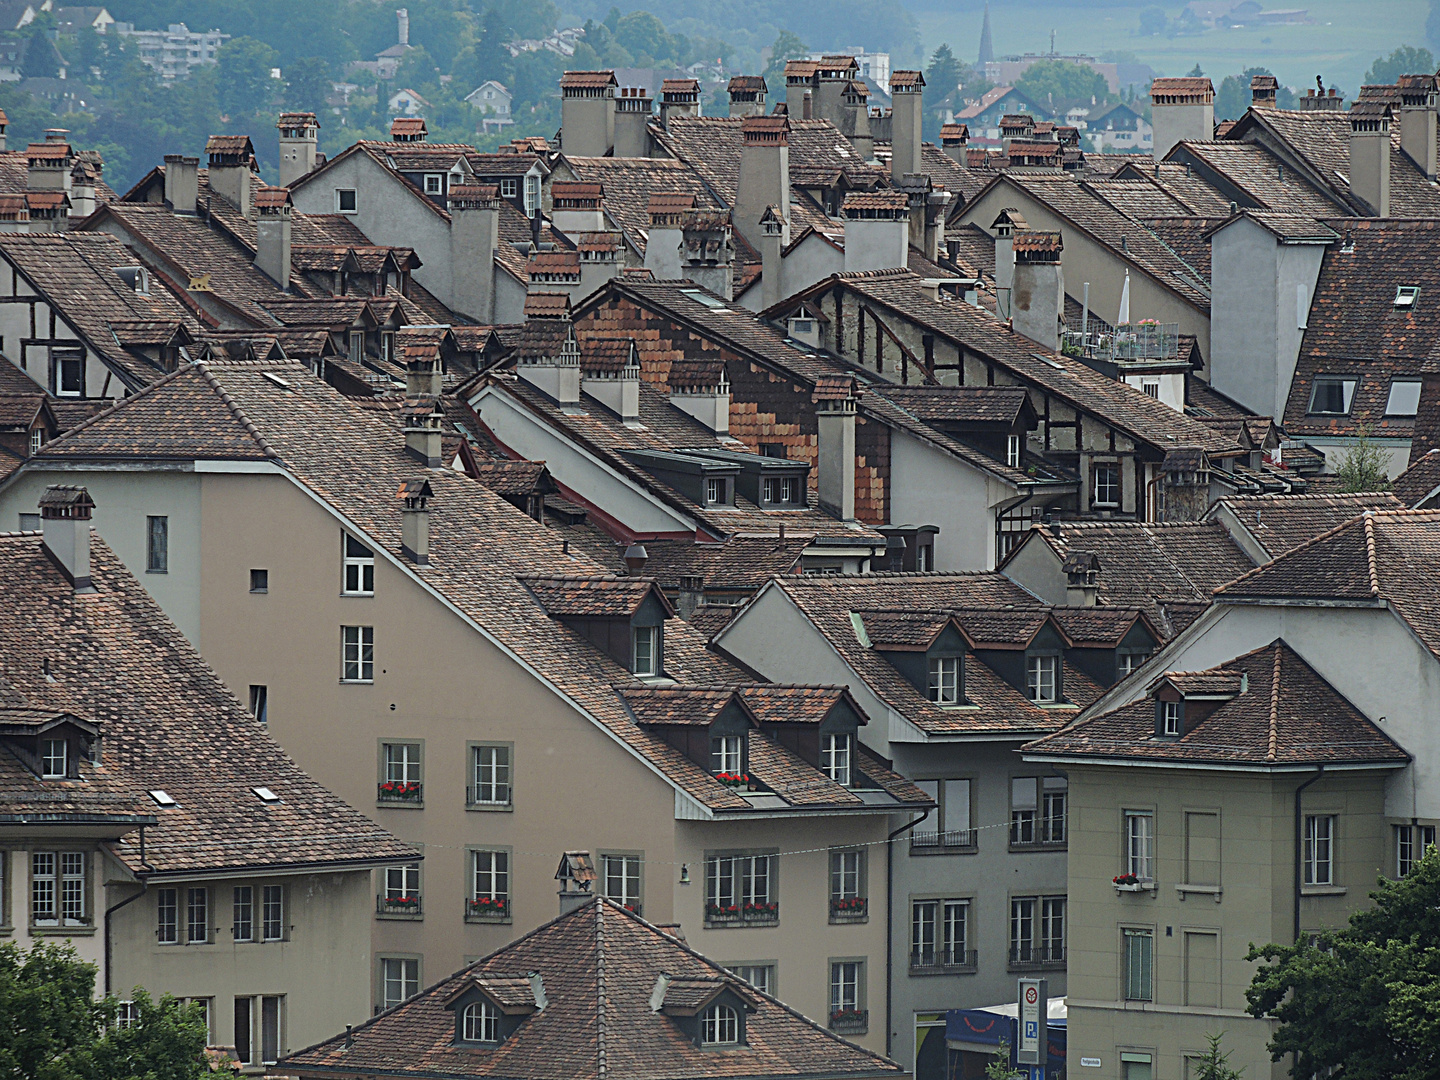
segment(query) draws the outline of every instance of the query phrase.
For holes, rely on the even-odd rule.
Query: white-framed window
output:
[[[1127,928],[1122,930],[1124,973],[1124,984],[1123,991],[1125,1000],[1148,1001],[1153,1000],[1153,951],[1154,935],[1152,930]]]
[[[335,193],[336,199],[336,212],[343,214],[353,214],[357,212],[358,202],[356,189],[336,189]]]
[[[508,907],[510,878],[509,867],[509,853],[505,851],[472,851],[472,899],[486,899],[505,903]]]
[[[284,885],[264,885],[262,892],[262,940],[268,942],[285,940],[284,899]]]
[[[1067,842],[1068,780],[1063,776],[1046,776],[1041,781],[1041,803],[1040,842],[1056,844]]]
[[[774,504],[780,502],[780,495],[779,478],[772,477],[768,477],[763,479],[762,490],[762,495],[763,501],[767,504]]]
[[[701,1017],[701,1040],[703,1045],[733,1045],[739,1041],[739,1021],[737,1013],[732,1007],[719,1003],[715,1003],[706,1008]]]
[[[1055,703],[1058,699],[1058,685],[1059,657],[1052,654],[1027,656],[1027,696],[1036,703]]]
[[[639,626],[633,628],[632,634],[633,648],[633,673],[637,675],[650,676],[657,675],[659,671],[657,641],[658,643],[659,628],[655,626]]]
[[[174,888],[162,888],[157,890],[157,944],[179,944],[179,919],[178,890]]]
[[[500,182],[500,193],[502,197],[512,199],[518,196],[518,181],[514,178],[503,178]]]
[[[374,628],[370,626],[342,626],[342,681],[368,683],[373,682],[374,669]]]
[[[1418,298],[1420,291],[1419,286],[1397,286],[1396,293],[1393,304],[1396,309],[1405,310],[1413,308]]]
[[[852,737],[848,734],[832,734],[824,735],[821,752],[822,767],[831,780],[839,784],[849,786],[851,779],[851,763]]]
[[[234,886],[233,893],[233,911],[232,932],[233,940],[237,942],[249,942],[254,940],[254,917],[253,886]]]
[[[492,1043],[498,1042],[499,1013],[494,1004],[487,999],[483,999],[465,1005],[462,1020],[462,1037],[464,1041]]]
[[[1421,395],[1422,383],[1417,379],[1394,379],[1390,385],[1385,415],[1401,417],[1414,417],[1417,413]]]
[[[420,897],[421,893],[419,864],[406,864],[386,867],[384,873],[385,877],[384,894],[387,901],[397,901]]]
[[[912,901],[911,967],[920,967],[964,965],[968,963],[968,928],[970,903],[968,899],[927,899]]]
[[[1038,793],[1039,777],[1013,777],[1011,783],[1011,814],[1010,841],[1011,845],[1033,844],[1036,840],[1036,826],[1039,807]]]
[[[1334,885],[1334,847],[1336,816],[1323,814],[1305,816],[1304,849],[1304,885]]]
[[[730,483],[727,477],[708,477],[706,481],[706,503],[711,506],[728,505],[730,501]]]
[[[735,775],[743,772],[743,737],[736,735],[727,735],[711,738],[711,771],[716,774],[725,773]]]
[[[741,964],[729,967],[730,971],[745,982],[764,993],[773,995],[775,991],[775,964]]]
[[[1093,467],[1092,504],[1101,507],[1111,507],[1118,506],[1120,501],[1120,469],[1117,463],[1099,463]]]
[[[268,686],[259,684],[249,684],[249,713],[262,725],[268,723]]]
[[[947,657],[931,657],[928,662],[928,676],[927,695],[930,701],[939,704],[957,704],[960,700],[960,692],[961,656],[949,656]]]
[[[641,857],[637,855],[619,854],[606,854],[601,856],[602,883],[606,897],[638,913],[641,905]]]
[[[864,888],[864,849],[833,850],[830,854],[830,901],[846,901],[855,900],[863,896]]]
[[[84,356],[80,350],[58,350],[53,350],[54,364],[54,393],[58,396],[79,397],[84,395]]]
[[[830,1006],[832,1015],[857,1012],[862,1008],[863,982],[863,961],[833,961],[830,966]]]
[[[168,516],[148,516],[146,537],[147,541],[147,573],[168,573]]]
[[[390,743],[383,743],[384,781],[393,784],[404,784],[421,783],[421,744],[405,742]]]
[[[1021,463],[1022,440],[1020,435],[1011,434],[1007,436],[1006,455],[1006,463],[1009,467],[1018,468]]]
[[[512,770],[510,745],[486,745],[472,746],[473,803],[488,805],[509,805],[512,800]]]
[[[351,330],[348,336],[348,358],[352,363],[361,364],[364,359],[364,332],[360,330]]]
[[[1160,395],[1160,381],[1142,380],[1141,387],[1143,393],[1151,398],[1158,399]]]
[[[1148,810],[1126,810],[1124,814],[1127,850],[1126,871],[1142,881],[1153,881],[1155,848],[1154,813]]]
[[[68,743],[66,739],[41,739],[41,776],[45,779],[64,779],[68,774]]]
[[[1123,679],[1129,676],[1147,660],[1150,654],[1145,651],[1132,651],[1118,651],[1116,660],[1117,664],[1117,678]]]
[[[133,1001],[125,1000],[117,1003],[115,1018],[116,1028],[123,1029],[131,1028],[139,1024],[141,1018],[138,1004]]]
[[[82,926],[88,924],[87,858],[83,852],[31,852],[31,921],[34,926]]]
[[[1162,701],[1160,705],[1162,726],[1162,734],[1169,736],[1178,736],[1181,732],[1181,703],[1177,701]]]
[[[707,908],[720,909],[717,914],[727,914],[734,908],[737,915],[748,906],[771,904],[774,892],[772,876],[776,859],[770,855],[732,855],[728,856],[706,856],[706,894]]]
[[[44,435],[44,430],[41,428],[33,428],[29,433],[29,454],[32,455],[39,452],[43,445]]]
[[[1041,917],[1040,930],[1040,944],[1043,951],[1040,958],[1049,962],[1059,962],[1065,960],[1065,932],[1066,898],[1062,896],[1049,896],[1041,898],[1040,913]]]
[[[389,1009],[414,996],[419,991],[419,960],[414,958],[381,958],[381,974],[382,1008]]]
[[[1035,952],[1036,909],[1038,897],[1018,897],[1011,900],[1010,939],[1010,962],[1029,962],[1037,958]]]
[[[1354,378],[1324,377],[1316,377],[1313,385],[1309,413],[1321,415],[1347,415],[1350,411],[1358,380]]]
[[[1436,844],[1436,827],[1432,825],[1398,825],[1396,829],[1397,876],[1402,878],[1410,873],[1428,850]]]
[[[187,944],[204,944],[209,942],[208,910],[208,887],[187,888]]]
[[[788,505],[798,505],[803,503],[801,484],[801,479],[797,477],[783,477],[781,481],[781,501]]]
[[[524,202],[526,217],[533,217],[540,206],[541,196],[541,178],[537,175],[530,174],[525,177],[525,198]]]
[[[437,195],[443,193],[443,174],[426,174],[424,177],[424,190],[427,195]]]
[[[342,534],[343,569],[342,582],[342,595],[374,595],[374,576],[375,560],[373,551],[347,534]]]

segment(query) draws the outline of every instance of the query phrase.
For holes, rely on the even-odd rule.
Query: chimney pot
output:
[[[423,399],[417,402],[408,403],[404,416],[405,425],[404,430],[407,452],[428,468],[439,468],[441,464],[442,442],[441,424],[443,416],[434,400]]]
[[[42,523],[44,548],[56,562],[77,593],[94,592],[90,572],[90,544],[91,522],[95,505],[84,486],[56,485],[47,488],[39,501]]]
[[[429,565],[429,510],[428,503],[433,493],[428,481],[422,477],[404,479],[396,495],[402,502],[402,555],[417,565]]]
[[[643,544],[629,544],[624,553],[623,558],[629,570],[633,573],[638,573],[644,566],[648,560],[648,554]]]

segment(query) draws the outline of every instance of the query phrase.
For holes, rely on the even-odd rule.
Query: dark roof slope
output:
[[[1396,497],[1411,508],[1418,508],[1423,501],[1440,487],[1440,449],[1432,449],[1411,463],[1407,469],[1392,482],[1392,489]]]
[[[1233,514],[1242,527],[1262,545],[1271,558],[1280,556],[1370,509],[1404,509],[1402,501],[1389,491],[1374,493],[1230,496],[1218,500],[1216,507],[1222,506]],[[1217,509],[1213,506],[1209,515],[1214,516]]]

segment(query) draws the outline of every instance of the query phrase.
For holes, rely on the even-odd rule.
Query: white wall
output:
[[[995,538],[988,479],[984,474],[901,430],[893,428],[891,442],[891,522],[897,524],[934,524],[941,527],[935,541],[936,570],[987,570],[993,567]]]

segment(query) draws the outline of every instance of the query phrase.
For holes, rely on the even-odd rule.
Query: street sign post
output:
[[[1047,981],[1043,979],[1019,979],[1018,984],[1018,1024],[1016,1056],[1017,1064],[1039,1067],[1031,1070],[1031,1074],[1042,1076],[1047,1056],[1047,1020],[1048,1016]]]

